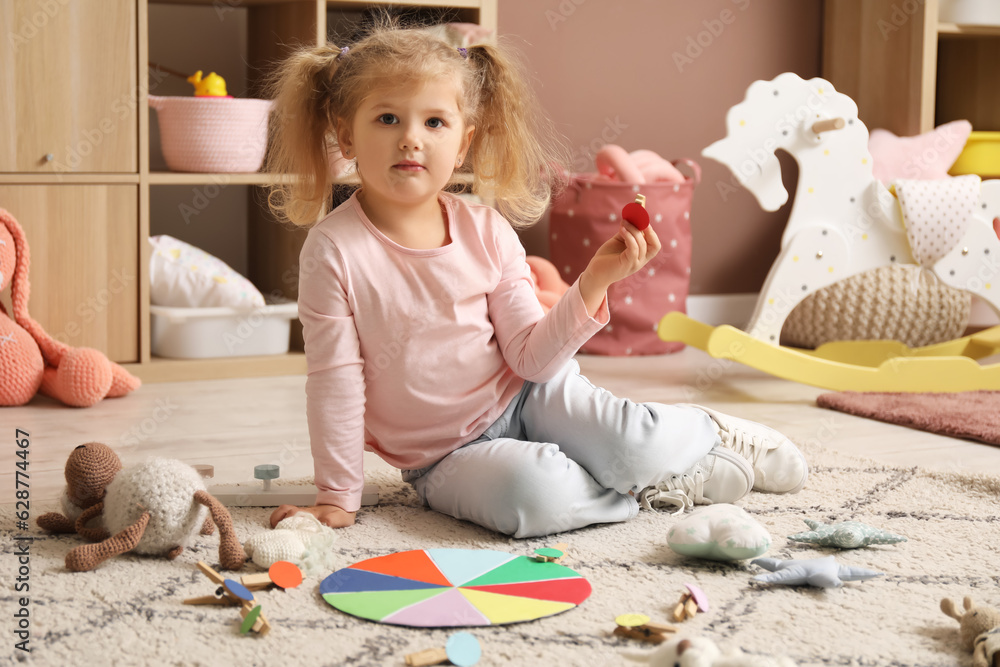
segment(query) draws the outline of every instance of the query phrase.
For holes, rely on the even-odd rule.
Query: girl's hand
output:
[[[332,505],[319,505],[307,508],[301,508],[291,505],[281,505],[271,514],[270,523],[272,529],[282,520],[299,512],[307,512],[312,514],[322,523],[332,528],[346,527],[355,524],[355,512],[348,512],[339,507]]]
[[[610,285],[637,272],[651,260],[661,249],[661,244],[651,224],[642,232],[630,223],[623,221],[618,233],[602,245],[597,251],[580,278],[580,287],[588,312],[592,316],[597,312]]]

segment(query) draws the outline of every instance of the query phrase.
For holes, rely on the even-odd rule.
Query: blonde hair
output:
[[[541,112],[518,57],[507,47],[490,44],[472,45],[462,52],[426,30],[380,26],[352,46],[343,48],[330,44],[293,53],[276,71],[270,81],[271,96],[275,99],[271,125],[272,141],[267,171],[295,177],[273,185],[267,200],[277,218],[302,226],[313,224],[330,209],[332,188],[328,152],[336,147],[338,123],[352,124],[356,110],[371,91],[401,82],[417,82],[452,76],[459,87],[458,107],[467,126],[477,127],[462,170],[473,173],[473,191],[491,195],[501,213],[516,227],[532,224],[543,214],[568,157],[549,120]]]

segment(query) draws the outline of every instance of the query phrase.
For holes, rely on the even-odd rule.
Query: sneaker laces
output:
[[[728,430],[720,427],[720,435],[723,445],[749,461],[754,469],[758,469],[758,461],[768,449],[768,445],[764,441],[763,436],[755,435],[743,430]]]
[[[704,497],[703,493],[704,479],[703,473],[699,470],[692,475],[687,474],[675,475],[656,485],[648,487],[639,494],[639,500],[641,507],[652,510],[668,505],[677,506],[678,510],[672,513],[676,515],[692,508],[695,503],[704,504],[711,504],[710,500]]]

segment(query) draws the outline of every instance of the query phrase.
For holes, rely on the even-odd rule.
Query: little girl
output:
[[[353,525],[363,489],[363,450],[372,451],[398,469],[430,508],[515,537],[548,535],[593,524],[628,520],[644,507],[734,502],[752,490],[795,493],[806,482],[807,464],[794,444],[770,428],[693,405],[635,404],[590,384],[573,358],[579,347],[609,322],[606,288],[641,269],[661,248],[653,226],[641,231],[626,222],[597,252],[585,271],[547,315],[535,297],[524,252],[512,225],[537,220],[550,199],[547,174],[558,157],[515,60],[495,45],[457,49],[422,30],[379,29],[350,47],[320,47],[295,54],[278,73],[272,169],[297,176],[272,191],[271,206],[280,217],[311,227],[300,256],[299,315],[303,324],[307,365],[307,411],[318,496],[310,512],[332,528]],[[330,187],[328,145],[355,161],[361,187],[345,202],[315,224],[328,206]],[[443,191],[460,167],[472,172],[476,191],[491,193],[501,213]],[[271,526],[300,509],[286,504],[272,513]]]

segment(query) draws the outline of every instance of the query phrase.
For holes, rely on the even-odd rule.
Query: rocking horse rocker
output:
[[[945,343],[912,348],[896,341],[834,341],[809,351],[780,346],[781,327],[794,307],[813,292],[851,276],[890,264],[917,264],[947,285],[977,295],[1000,314],[1000,244],[993,223],[1000,214],[1000,180],[983,181],[977,176],[963,176],[936,181],[895,181],[890,190],[873,176],[867,129],[859,119],[855,102],[821,78],[806,80],[787,72],[770,81],[757,81],[749,87],[745,100],[728,110],[726,137],[704,149],[703,154],[724,164],[765,210],[775,211],[788,200],[775,150],[781,148],[795,158],[799,166],[798,186],[779,254],[766,279],[746,331],[727,325],[713,328],[674,311],[661,320],[657,333],[664,340],[685,342],[719,358],[732,359],[779,377],[834,390],[918,392],[1000,389],[1000,364],[980,365],[977,360],[1000,352],[1000,326]]]

